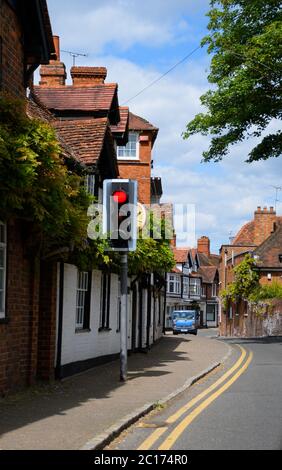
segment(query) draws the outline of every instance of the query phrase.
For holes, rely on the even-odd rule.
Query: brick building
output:
[[[39,311],[45,310],[44,293],[40,294],[40,282],[47,286],[50,272],[48,266],[40,279],[40,263],[36,256],[29,256],[27,252],[27,241],[29,229],[29,222],[21,220],[2,220],[0,215],[0,394],[4,393],[33,382],[40,373],[40,369],[45,359],[38,357],[39,341],[45,342],[43,330],[42,337],[38,339]],[[11,97],[23,99],[26,95],[26,88],[32,78],[33,71],[42,63],[48,63],[51,55],[55,52],[46,2],[45,0],[9,1],[0,1],[0,51],[1,73],[0,79],[1,95],[7,94]],[[51,297],[53,292],[48,292]]]
[[[282,282],[282,217],[278,216],[272,206],[270,209],[258,207],[254,214],[253,220],[245,224],[239,231],[230,244],[222,246],[220,252],[221,257],[219,270],[220,274],[220,288],[225,289],[234,279],[234,273],[233,268],[242,262],[246,254],[251,254],[256,262],[256,268],[259,272],[261,284],[268,284],[274,281]],[[244,318],[247,318],[248,306],[246,302],[241,302],[240,305],[232,304],[226,313],[221,305],[220,319],[222,335],[233,335],[242,333],[245,327]]]
[[[210,252],[210,241],[208,237],[203,236],[198,241],[197,248],[181,248],[173,247],[173,251],[176,264],[173,272],[167,274],[167,314],[166,325],[170,328],[170,316],[174,310],[184,310],[194,308],[197,303],[200,316],[200,327],[216,327],[218,324],[218,314],[219,268],[219,256]]]
[[[130,112],[128,124],[129,136],[127,146],[118,146],[117,153],[120,177],[133,179],[138,181],[138,200],[143,204],[149,205],[151,202],[151,181],[152,159],[152,152],[158,133],[158,129],[146,120]]]

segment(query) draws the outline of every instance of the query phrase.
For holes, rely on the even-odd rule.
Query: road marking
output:
[[[170,434],[158,449],[159,450],[170,450],[175,443],[187,428],[204,409],[205,409],[222,394],[244,373],[249,366],[251,362],[253,357],[253,353],[251,351],[246,362],[236,373],[229,381],[225,383],[222,387],[209,397],[179,423],[179,424]]]
[[[165,433],[168,428],[166,427],[162,427],[164,428],[159,428],[152,433],[140,446],[137,450],[141,451],[148,450],[152,447],[157,440]]]
[[[184,414],[191,408],[216,388],[230,376],[236,370],[237,370],[244,360],[246,356],[246,350],[239,345],[238,345],[241,351],[241,355],[238,361],[234,365],[231,369],[230,369],[220,378],[213,384],[208,388],[194,398],[167,419],[166,422],[168,424],[172,424],[175,422]]]
[[[246,356],[246,350],[237,344],[241,351],[241,356],[231,369],[228,371],[218,380],[208,388],[194,398],[181,408],[175,413],[166,420],[166,424],[173,424],[177,420],[187,411],[218,386],[232,374],[236,370],[237,370],[244,360]],[[149,450],[155,443],[164,433],[168,428],[166,427],[162,427],[155,430],[140,446],[137,450]]]

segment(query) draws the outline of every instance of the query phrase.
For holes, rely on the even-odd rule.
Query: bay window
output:
[[[168,277],[168,285],[167,292],[170,294],[180,294],[181,292],[180,276],[173,274],[169,274]]]
[[[200,296],[201,292],[201,280],[196,278],[190,278],[190,296]]]
[[[185,297],[189,297],[189,278],[184,276],[183,279],[183,296]]]

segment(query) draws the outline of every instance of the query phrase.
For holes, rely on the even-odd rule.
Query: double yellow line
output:
[[[141,444],[138,450],[149,450],[160,438],[168,429],[168,426],[174,424],[178,420],[191,408],[217,388],[236,371],[237,371],[227,382],[205,400],[182,420],[180,422],[173,430],[158,448],[158,450],[170,450],[174,444],[190,424],[194,421],[197,416],[222,394],[244,373],[251,363],[253,356],[252,352],[249,353],[247,360],[243,365],[247,352],[242,346],[238,345],[241,351],[241,355],[237,362],[221,377],[217,381],[182,407],[175,413],[168,418],[166,422],[167,425],[157,429]]]

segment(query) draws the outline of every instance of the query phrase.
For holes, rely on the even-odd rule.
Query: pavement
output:
[[[54,384],[38,386],[21,393],[0,400],[0,450],[70,450],[99,448],[120,431],[151,410],[187,389],[190,385],[220,364],[227,358],[231,348],[224,342],[216,340],[217,330],[199,331],[199,336],[175,336],[168,334],[146,354],[142,353],[132,354],[129,358],[127,383],[119,382],[119,361],[115,361]]]

